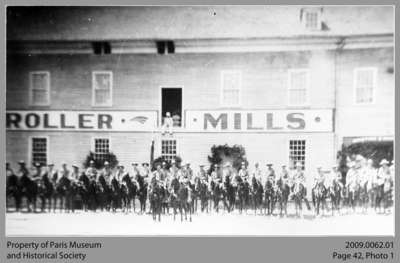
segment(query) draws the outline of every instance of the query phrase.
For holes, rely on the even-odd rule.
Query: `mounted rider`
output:
[[[86,170],[85,173],[88,177],[88,178],[94,180],[92,179],[97,180],[97,176],[98,172],[96,168],[95,167],[95,163],[92,159],[91,161],[90,159],[89,166]]]

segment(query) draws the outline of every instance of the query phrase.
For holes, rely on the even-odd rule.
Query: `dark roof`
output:
[[[136,7],[132,6],[112,7],[7,7],[7,40],[96,40],[105,39],[109,40],[136,39],[193,39],[275,37],[356,35],[394,33],[394,17],[393,6],[322,6],[324,29],[319,31],[309,31],[304,29],[300,22],[300,12],[303,6],[186,6]]]

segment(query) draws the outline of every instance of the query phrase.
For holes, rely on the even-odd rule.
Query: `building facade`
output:
[[[115,152],[121,164],[150,161],[150,145],[154,141],[155,157],[163,156],[168,159],[178,155],[194,166],[208,163],[207,157],[213,144],[244,145],[250,165],[272,163],[277,166],[302,161],[306,171],[313,172],[318,165],[329,167],[336,161],[336,154],[342,144],[363,140],[394,140],[394,74],[393,7],[294,7],[152,7],[110,8],[107,12],[101,8],[55,8],[32,15],[22,8],[8,9],[7,48],[7,96],[6,153],[7,161],[14,163],[21,159],[28,161],[82,163],[89,150],[99,154],[109,151]],[[176,119],[172,134],[162,134],[162,121],[167,111]]]

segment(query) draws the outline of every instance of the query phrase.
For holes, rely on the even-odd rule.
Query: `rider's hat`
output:
[[[149,163],[145,162],[141,164],[143,165],[141,166],[149,166]]]
[[[76,164],[72,164],[72,167],[78,168],[80,167]]]
[[[39,162],[35,162],[34,165],[34,166],[38,168],[39,167],[41,167],[41,164]]]
[[[46,165],[48,166],[54,166],[54,163],[51,162]]]
[[[17,163],[21,165],[26,163],[24,162],[26,161],[21,160]]]
[[[164,161],[163,160],[162,165],[166,165],[166,162]]]
[[[177,162],[173,159],[171,162],[171,164],[175,164]]]
[[[107,165],[109,165],[109,163],[110,162],[106,161],[104,163],[105,167]]]
[[[349,167],[354,167],[355,166],[355,162],[354,161],[350,161],[348,164]]]
[[[372,159],[368,159],[367,162],[368,163],[369,163],[373,164],[373,160]]]
[[[302,167],[302,163],[300,162],[296,162],[295,166],[298,167]]]
[[[199,167],[204,167],[204,165],[202,164],[200,164]]]
[[[332,168],[338,168],[338,166],[339,165],[336,164],[332,165]]]
[[[283,168],[288,166],[284,164],[283,163],[282,168]]]
[[[218,164],[214,164],[214,168],[215,166],[216,168],[220,166]]]
[[[132,166],[137,166],[139,164],[135,163],[132,163]]]
[[[117,168],[123,168],[125,167],[121,164],[117,165]]]
[[[380,165],[382,165],[386,164],[386,165],[390,163],[385,159],[382,159],[380,163]]]
[[[271,167],[274,165],[270,163],[269,163],[267,164],[266,165],[266,166]]]
[[[89,160],[91,161],[88,163],[93,164],[95,163],[94,160]]]

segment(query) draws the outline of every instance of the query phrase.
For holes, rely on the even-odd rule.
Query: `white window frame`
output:
[[[376,99],[377,81],[377,71],[378,71],[376,67],[355,67],[353,73],[353,92],[354,104],[357,105],[368,105],[375,104]],[[371,70],[373,75],[373,84],[372,97],[372,101],[370,102],[359,102],[357,101],[357,97],[358,79],[357,81],[358,72],[363,71],[365,70]]]
[[[50,158],[50,140],[49,136],[29,136],[28,149],[28,164],[31,165],[27,167],[31,167],[33,164],[33,152],[32,154],[33,146],[33,139],[46,139],[46,151],[47,157],[46,155],[47,161],[48,164],[50,161],[49,156]]]
[[[293,69],[289,69],[288,72],[288,77],[287,100],[287,105],[291,107],[300,107],[309,106],[309,100],[310,80],[310,70],[307,68],[295,68]],[[300,104],[291,104],[290,99],[290,92],[293,90],[291,86],[292,80],[292,74],[294,73],[298,73],[301,72],[305,72],[307,73],[306,80],[305,95],[305,99],[304,103]]]
[[[242,71],[240,70],[222,70],[220,73],[220,105],[221,107],[234,108],[241,107],[242,105]],[[239,93],[238,104],[236,105],[229,105],[224,103],[224,76],[227,74],[239,74]]]
[[[307,165],[307,150],[308,140],[306,138],[300,137],[291,137],[293,138],[288,138],[286,144],[286,155],[288,167],[289,167],[290,163],[290,141],[305,141],[305,156],[304,154],[305,160],[304,171],[306,171]],[[295,164],[296,163],[292,164],[295,165]]]
[[[111,107],[113,104],[113,72],[111,71],[92,71],[92,106],[95,107]],[[109,103],[105,104],[97,104],[96,101],[95,90],[96,92],[96,84],[95,86],[96,80],[96,75],[98,74],[109,74],[110,76],[110,98]]]
[[[160,153],[159,156],[163,156],[162,149],[162,141],[167,140],[175,140],[176,142],[176,156],[180,156],[179,149],[179,140],[176,138],[160,138],[159,143],[159,149]]]
[[[322,28],[322,10],[320,9],[314,8],[316,9],[310,8],[306,8],[301,10],[302,13],[301,22],[306,30],[315,31],[320,31]],[[306,19],[308,13],[316,13],[317,15],[317,26],[318,27],[314,28],[307,27],[307,17]]]
[[[48,71],[30,71],[29,74],[29,105],[32,106],[49,106],[50,104],[50,89],[51,91],[50,84],[50,72]],[[47,94],[47,102],[45,103],[35,103],[33,100],[33,75],[36,74],[45,74],[47,77],[47,88],[46,86]]]
[[[91,149],[94,154],[96,154],[95,149],[95,140],[98,139],[108,139],[109,143],[109,152],[112,152],[112,142],[111,137],[107,136],[93,136],[91,139]]]

